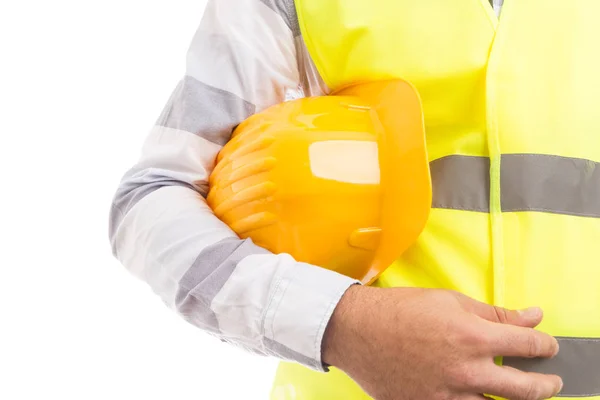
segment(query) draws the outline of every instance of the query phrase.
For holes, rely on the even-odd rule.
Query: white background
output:
[[[205,0],[3,1],[0,8],[0,211],[0,399],[148,400],[153,399],[267,399],[276,362],[246,354],[198,331],[167,309],[145,284],[135,279],[112,257],[107,237],[109,203],[122,174],[135,162],[143,141],[185,68],[185,53],[204,10]]]

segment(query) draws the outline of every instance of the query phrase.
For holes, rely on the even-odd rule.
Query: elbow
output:
[[[109,212],[108,231],[109,242],[111,246],[113,256],[119,258],[118,254],[119,242],[119,232],[126,217],[138,203],[151,194],[164,187],[180,186],[188,188],[203,195],[202,188],[197,186],[178,177],[161,170],[152,168],[140,169],[134,168],[127,172],[123,177],[112,199]]]
[[[118,258],[117,249],[117,233],[118,228],[124,217],[124,213],[119,209],[115,200],[113,200],[109,210],[108,233],[108,237],[112,252],[112,255],[116,258]]]

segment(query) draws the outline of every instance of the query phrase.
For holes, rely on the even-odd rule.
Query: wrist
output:
[[[337,305],[327,325],[323,339],[322,352],[322,361],[326,364],[339,368],[343,368],[344,361],[344,356],[352,347],[353,339],[355,336],[353,332],[356,332],[355,326],[359,325],[358,318],[361,313],[361,304],[365,304],[359,300],[364,297],[364,292],[369,288],[359,285],[353,285],[347,289]]]

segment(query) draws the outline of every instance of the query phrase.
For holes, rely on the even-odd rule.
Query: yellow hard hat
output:
[[[431,205],[431,186],[421,105],[418,95],[411,85],[400,79],[354,85],[327,96],[303,98],[276,105],[250,117],[236,128],[231,138],[218,155],[215,168],[210,177],[208,202],[215,214],[242,238],[250,238],[258,245],[274,253],[288,253],[297,260],[333,270],[369,284],[399,257],[417,238],[425,225]]]

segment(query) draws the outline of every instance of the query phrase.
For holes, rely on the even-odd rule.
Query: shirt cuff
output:
[[[265,336],[267,348],[281,358],[297,362],[311,369],[322,372],[328,372],[328,367],[322,363],[322,343],[326,328],[335,308],[346,291],[349,287],[360,282],[336,272],[304,263],[298,263],[291,268],[286,269],[277,283],[272,298],[267,307],[265,315]]]

